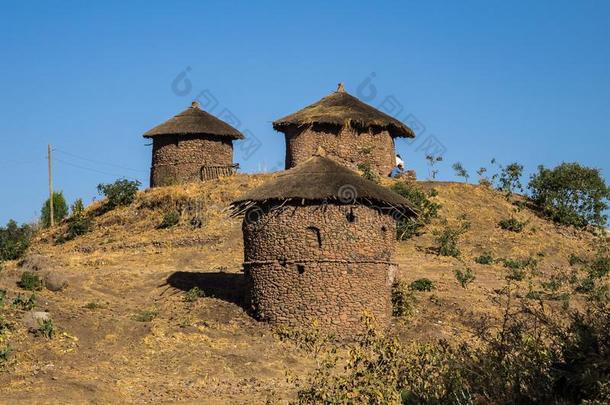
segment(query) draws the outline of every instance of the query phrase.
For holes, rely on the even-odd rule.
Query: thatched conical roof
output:
[[[234,214],[238,214],[253,203],[263,203],[267,201],[280,203],[287,200],[317,202],[326,201],[346,205],[358,203],[376,208],[389,213],[398,211],[403,215],[411,216],[416,215],[416,211],[411,207],[409,201],[387,188],[365,179],[357,173],[327,157],[323,156],[319,153],[293,168],[286,171],[259,187],[247,193],[231,204]]]
[[[350,126],[364,129],[377,128],[388,130],[393,137],[401,137],[414,138],[415,134],[410,128],[398,120],[359,100],[345,91],[343,85],[339,84],[337,91],[306,107],[292,114],[279,119],[273,122],[273,128],[278,131],[282,131],[291,126],[302,126],[314,124],[329,124],[339,126]]]
[[[163,123],[147,131],[143,136],[147,138],[162,135],[198,135],[202,134],[226,137],[233,139],[244,139],[243,134],[228,124],[205,111],[201,110],[197,102],[193,102],[190,107]]]

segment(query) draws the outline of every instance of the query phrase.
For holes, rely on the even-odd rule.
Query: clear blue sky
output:
[[[46,144],[55,146],[55,189],[63,190],[70,202],[80,196],[88,203],[96,194],[96,185],[122,176],[139,179],[147,186],[151,149],[141,134],[187,107],[204,90],[216,99],[215,114],[227,109],[241,122],[240,128],[260,139],[261,147],[252,155],[237,143],[235,160],[248,172],[283,167],[284,140],[271,126],[272,121],[323,97],[343,81],[349,93],[362,96],[376,107],[391,95],[403,107],[397,118],[414,117],[426,128],[413,145],[399,140],[397,149],[422,179],[428,175],[422,145],[435,139],[446,149],[438,178],[454,180],[450,164],[460,160],[471,173],[494,157],[504,163],[520,161],[530,173],[539,163],[552,166],[564,161],[576,161],[602,169],[607,179],[610,172],[610,2],[602,1],[482,1],[292,2],[116,1],[0,2],[0,225],[12,218],[22,222],[36,218],[47,193]],[[186,81],[171,85],[181,72],[186,72]],[[371,87],[362,82],[372,76]]]

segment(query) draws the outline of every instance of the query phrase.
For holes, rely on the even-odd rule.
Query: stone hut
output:
[[[292,326],[310,326],[315,319],[325,328],[338,331],[355,331],[362,326],[361,319],[365,311],[373,315],[382,324],[389,322],[391,315],[391,286],[396,268],[392,260],[396,235],[396,219],[416,215],[405,199],[389,190],[365,179],[351,170],[324,156],[315,155],[299,165],[283,173],[232,203],[233,214],[244,216],[242,227],[244,242],[244,271],[251,287],[250,294],[256,317],[274,324],[284,324]]]
[[[339,84],[338,90],[301,110],[273,122],[273,129],[284,133],[286,142],[286,169],[291,168],[306,160],[314,154],[320,145],[336,160],[354,168],[359,164],[368,164],[371,169],[383,176],[387,176],[395,165],[395,148],[394,139],[398,137],[413,138],[415,135],[411,129],[396,119],[366,104],[345,91],[343,85]]]
[[[146,132],[143,136],[152,139],[153,143],[150,183],[151,187],[163,186],[212,179],[233,174],[238,167],[233,162],[233,141],[244,138],[241,132],[219,119],[200,109],[198,102],[193,102],[191,106],[172,118]]]

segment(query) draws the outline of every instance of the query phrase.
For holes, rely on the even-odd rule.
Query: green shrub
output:
[[[600,278],[604,277],[610,273],[610,257],[606,256],[598,255],[593,261],[590,265],[588,270],[591,275],[596,278]]]
[[[520,281],[524,279],[526,275],[525,269],[535,270],[537,267],[537,260],[531,257],[524,259],[516,259],[504,258],[498,259],[509,272],[505,278],[512,280]]]
[[[529,185],[532,199],[542,212],[546,216],[558,223],[580,227],[590,224],[600,226],[606,225],[607,216],[604,212],[608,207],[607,201],[610,197],[610,191],[598,169],[582,166],[577,163],[563,163],[553,169],[547,169],[542,165],[538,167],[538,172],[531,177]]]
[[[439,255],[444,256],[458,257],[461,254],[458,246],[459,237],[469,229],[470,225],[468,222],[463,222],[456,226],[449,226],[447,223],[442,229],[434,231],[435,241],[437,245],[437,251]]]
[[[52,320],[50,319],[46,319],[41,322],[38,328],[35,333],[37,336],[41,336],[47,338],[47,339],[51,339],[54,337],[55,333],[55,327]]]
[[[411,290],[418,291],[430,291],[436,288],[434,284],[430,279],[426,278],[421,278],[414,281],[409,285],[409,289]]]
[[[13,328],[12,327],[12,326],[5,318],[0,315],[0,338],[8,331]]]
[[[195,286],[185,293],[184,300],[187,302],[193,302],[197,301],[200,297],[204,297],[205,295],[204,293],[199,287]]]
[[[405,282],[397,278],[392,285],[391,293],[392,313],[394,317],[404,318],[412,315],[415,301],[415,298]]]
[[[17,284],[20,288],[31,291],[38,291],[42,289],[43,285],[42,281],[37,274],[28,271],[24,271],[21,275],[21,277]]]
[[[150,322],[155,318],[156,318],[158,314],[157,311],[151,310],[144,310],[146,311],[141,311],[134,315],[134,320],[140,322]]]
[[[502,229],[507,230],[518,233],[522,231],[524,228],[526,224],[526,222],[521,222],[519,221],[515,218],[511,216],[510,218],[506,218],[499,221],[499,225]]]
[[[405,404],[573,404],[601,404],[610,402],[610,301],[587,295],[585,304],[582,309],[563,307],[553,314],[545,312],[549,307],[523,301],[518,306],[513,302],[516,298],[507,283],[506,299],[498,301],[502,317],[498,322],[477,322],[474,332],[475,338],[464,340],[460,345],[452,345],[443,340],[424,344],[416,342],[405,344],[393,337],[382,333],[370,326],[353,341],[336,343],[297,393],[297,402],[303,404],[331,403],[354,404],[400,403]],[[530,292],[529,298],[540,297],[540,292]],[[565,295],[557,295],[558,299],[564,299]]]
[[[7,291],[0,289],[0,310],[4,305],[4,301],[6,297],[6,292]]]
[[[357,169],[362,172],[362,177],[368,180],[372,181],[378,184],[380,180],[379,177],[375,171],[373,171],[369,163],[361,163],[357,165]]]
[[[57,224],[62,220],[67,217],[68,213],[68,206],[63,195],[63,192],[53,192],[53,209],[54,207],[53,215],[54,223]],[[47,199],[43,205],[41,212],[41,222],[44,227],[49,227],[51,223],[50,218],[50,199]]]
[[[172,227],[176,225],[180,222],[180,215],[177,210],[173,210],[165,213],[162,222],[158,225],[157,229],[164,229]]]
[[[578,264],[583,264],[587,262],[580,257],[572,253],[569,257],[569,262],[570,266],[574,266]]]
[[[407,199],[410,203],[410,205],[419,215],[414,218],[406,218],[402,221],[399,221],[397,227],[397,240],[405,240],[421,233],[422,228],[429,224],[432,220],[438,216],[438,211],[440,208],[440,204],[434,203],[429,199],[437,195],[436,190],[432,189],[426,193],[410,184],[402,181],[398,181],[391,186],[391,190]]]
[[[493,263],[494,261],[494,259],[492,255],[488,253],[486,253],[475,258],[474,261],[479,264],[485,265],[489,265]]]
[[[461,269],[456,269],[454,272],[456,279],[462,288],[467,288],[467,286],[475,280],[475,276],[473,270],[468,267],[466,267],[465,271],[459,270]]]
[[[132,181],[125,179],[120,179],[111,184],[99,184],[97,187],[99,193],[105,196],[107,200],[104,205],[102,211],[108,211],[117,208],[117,207],[130,205],[135,199],[138,189],[141,184],[138,180]]]
[[[500,173],[498,181],[498,189],[506,194],[507,197],[511,196],[515,190],[523,191],[523,187],[520,180],[522,176],[523,172],[523,165],[515,162],[504,167],[500,166]]]
[[[61,243],[72,240],[79,236],[83,235],[91,231],[93,227],[93,220],[84,214],[80,213],[75,215],[71,217],[67,220],[67,228],[65,233],[57,237],[56,242]]]
[[[14,299],[12,303],[13,307],[18,308],[22,310],[27,311],[31,310],[36,307],[37,300],[36,296],[33,292],[27,300],[24,295],[18,294],[16,298]]]
[[[14,220],[9,220],[6,227],[0,227],[0,261],[7,260],[15,260],[23,256],[30,245],[30,241],[33,234],[32,228],[26,224],[19,226],[17,224]]]
[[[7,346],[3,348],[0,348],[0,368],[5,367],[9,361],[12,350],[9,346]]]
[[[85,207],[82,199],[78,197],[74,202],[71,207],[71,216],[78,216],[84,213]]]
[[[279,326],[274,329],[274,335],[283,342],[290,342],[300,349],[317,356],[325,350],[326,350],[331,343],[335,342],[337,338],[334,334],[330,333],[325,329],[320,327],[318,322],[314,320],[309,326],[303,327],[299,327]]]

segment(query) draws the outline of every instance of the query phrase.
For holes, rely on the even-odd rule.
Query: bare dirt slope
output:
[[[9,305],[21,290],[15,284],[24,269],[10,262],[0,274],[0,288],[8,291],[2,314],[13,326],[3,339],[14,349],[9,363],[0,373],[0,398],[5,402],[70,403],[150,402],[257,403],[291,398],[296,390],[285,376],[304,376],[316,366],[310,355],[275,337],[272,328],[249,317],[243,299],[244,280],[241,271],[242,247],[240,220],[229,217],[225,207],[233,199],[273,175],[240,175],[206,183],[142,191],[132,205],[98,216],[93,232],[60,245],[53,242],[66,225],[61,225],[38,236],[29,253],[43,255],[44,268],[40,272],[51,270],[68,279],[69,286],[60,292],[39,291],[37,309],[50,312],[57,332],[52,340],[29,333],[21,320],[24,312]],[[483,187],[455,183],[417,183],[421,187],[439,191],[433,200],[443,205],[439,214],[451,223],[469,220],[472,228],[460,238],[461,259],[436,256],[432,230],[441,226],[439,220],[423,235],[397,245],[398,275],[409,282],[425,276],[435,282],[436,290],[417,294],[416,312],[406,324],[397,323],[392,329],[405,339],[427,340],[443,337],[455,342],[468,336],[469,320],[481,314],[495,315],[493,301],[504,284],[507,270],[499,264],[487,266],[477,264],[472,260],[486,251],[497,257],[520,259],[531,257],[538,261],[538,272],[518,282],[525,293],[541,279],[567,266],[569,254],[590,255],[595,246],[592,234],[554,225],[527,209],[515,213],[515,206],[497,192]],[[511,215],[529,223],[520,234],[498,228],[498,221]],[[181,211],[181,224],[171,229],[156,229],[166,211],[173,209]],[[466,290],[455,280],[454,271],[469,266],[477,278]],[[192,302],[185,301],[185,292],[197,285],[207,296]]]

